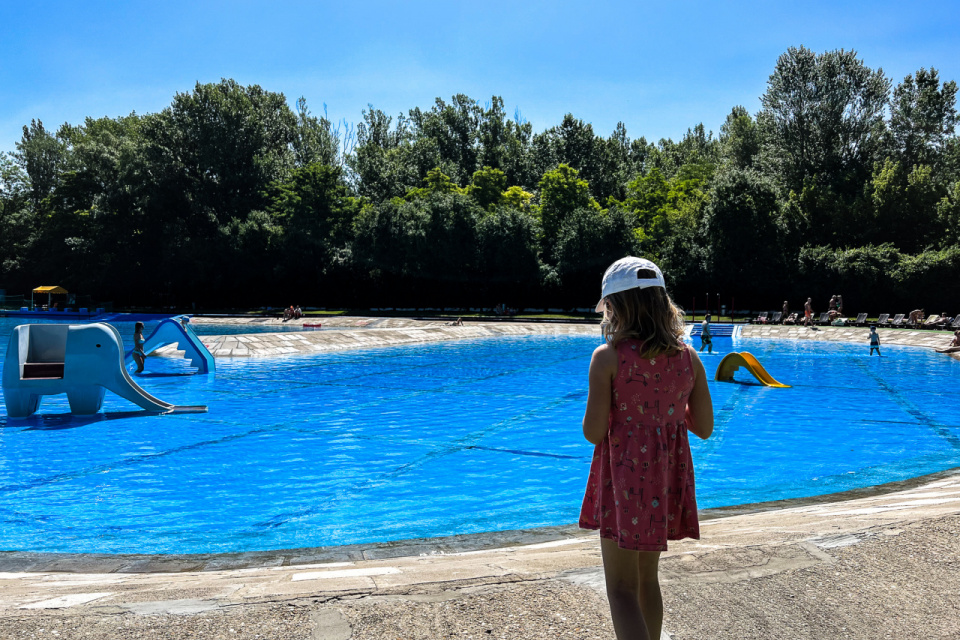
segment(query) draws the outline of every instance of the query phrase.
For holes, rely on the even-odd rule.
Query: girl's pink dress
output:
[[[695,381],[689,349],[685,347],[676,355],[641,358],[642,341],[627,339],[618,344],[619,370],[613,382],[609,430],[606,437],[595,449],[578,525],[586,529],[598,529],[602,537],[616,540],[621,548],[643,551],[666,551],[668,540],[700,537],[694,483],[694,474],[685,421],[687,402]]]

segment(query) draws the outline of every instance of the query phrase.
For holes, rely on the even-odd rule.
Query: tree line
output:
[[[490,307],[500,302],[516,308],[589,306],[598,295],[600,274],[610,262],[629,253],[649,257],[662,266],[672,291],[683,306],[702,291],[736,299],[737,307],[778,308],[781,301],[842,294],[849,305],[878,313],[916,304],[960,313],[960,144],[955,133],[957,84],[924,67],[895,84],[881,69],[871,69],[852,51],[815,52],[799,46],[778,58],[756,114],[736,105],[715,136],[698,123],[679,140],[631,138],[622,122],[606,138],[572,114],[540,133],[496,96],[483,104],[462,94],[392,117],[370,105],[356,126],[312,113],[302,97],[292,110],[284,95],[229,80],[195,86],[158,113],[87,120],[53,130],[34,119],[13,151],[0,155],[0,283],[10,294],[48,283],[127,305],[255,306],[296,304],[341,307]]]

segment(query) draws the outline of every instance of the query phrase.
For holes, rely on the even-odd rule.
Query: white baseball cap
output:
[[[608,267],[604,274],[602,282],[602,296],[596,307],[596,312],[603,312],[604,298],[611,294],[635,288],[641,289],[656,286],[665,288],[665,283],[660,269],[652,262],[646,259],[629,256],[615,262]],[[641,278],[639,272],[644,270],[654,271],[655,278]]]

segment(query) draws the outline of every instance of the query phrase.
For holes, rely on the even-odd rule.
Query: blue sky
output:
[[[803,45],[814,50],[854,49],[871,68],[881,67],[896,82],[921,67],[937,67],[943,80],[960,80],[960,12],[954,2],[779,2],[773,1],[633,2],[419,2],[204,1],[124,2],[3,0],[0,4],[0,151],[12,151],[24,124],[37,117],[49,128],[84,118],[155,112],[168,105],[175,92],[189,91],[196,82],[217,82],[222,76],[284,93],[292,105],[301,94],[316,114],[327,104],[330,117],[356,122],[369,102],[393,116],[415,106],[430,108],[435,97],[464,93],[484,103],[493,95],[501,95],[510,114],[516,107],[537,131],[558,123],[566,112],[592,123],[598,134],[606,135],[622,120],[632,138],[678,138],[699,121],[716,133],[731,108],[740,103],[754,113],[776,60],[788,47]]]

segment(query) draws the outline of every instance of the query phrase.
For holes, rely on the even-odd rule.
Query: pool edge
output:
[[[333,562],[376,560],[414,556],[438,556],[499,549],[590,537],[595,533],[580,529],[575,523],[555,526],[404,540],[378,543],[226,553],[192,554],[107,554],[0,551],[0,572],[37,573],[117,573],[122,574],[204,572],[276,567],[295,567],[299,565]],[[700,510],[701,522],[736,516],[849,501],[888,494],[911,489],[944,479],[960,475],[960,466],[908,479],[835,493]]]

